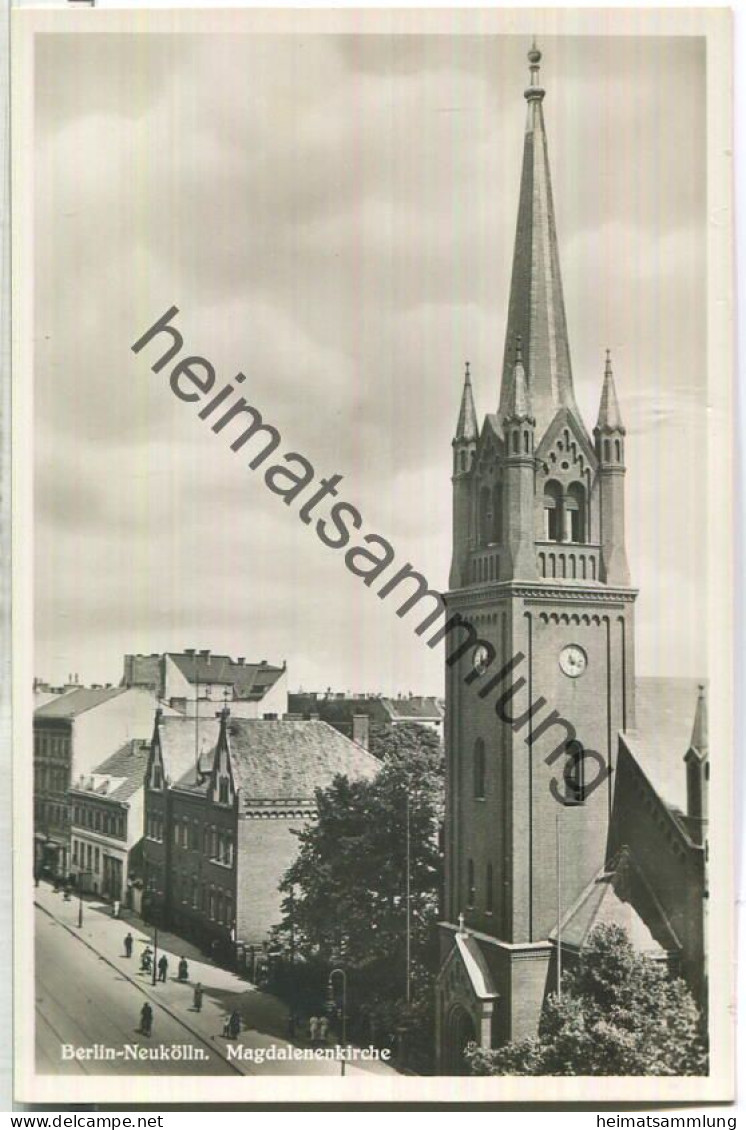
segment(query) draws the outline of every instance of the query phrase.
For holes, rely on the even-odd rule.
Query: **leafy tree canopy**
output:
[[[623,929],[617,926],[598,926],[592,931],[579,956],[577,965],[563,976],[561,997],[551,995],[545,1008],[538,1036],[518,1041],[496,1050],[471,1048],[467,1054],[474,1075],[705,1075],[707,1064],[699,1011],[685,982],[670,977],[660,963],[636,952]]]

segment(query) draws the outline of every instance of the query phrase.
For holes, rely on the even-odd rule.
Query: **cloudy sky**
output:
[[[129,347],[160,314],[176,303],[187,348],[212,360],[221,379],[245,372],[243,394],[281,431],[284,450],[302,452],[320,475],[343,474],[340,493],[364,514],[364,531],[382,534],[437,587],[446,585],[450,550],[450,441],[458,409],[464,360],[471,360],[479,416],[497,407],[520,170],[527,76],[524,37],[87,35],[37,37],[35,120],[35,434],[36,674],[56,681],[75,671],[86,681],[118,681],[123,653],[199,647],[289,663],[291,687],[440,692],[442,661],[319,540],[169,388]],[[578,400],[589,428],[595,422],[606,345],[610,346],[627,430],[628,545],[637,605],[639,672],[703,675],[705,328],[705,50],[701,38],[542,38],[542,77],[571,349]]]

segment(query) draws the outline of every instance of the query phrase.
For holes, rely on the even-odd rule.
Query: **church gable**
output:
[[[535,504],[535,518],[537,541],[566,542],[586,544],[598,541],[598,509],[595,490],[597,461],[587,436],[571,412],[564,408],[556,414],[536,453],[538,467],[537,474]]]
[[[145,785],[148,790],[155,791],[163,791],[166,787],[166,778],[158,724],[156,723],[145,773]]]
[[[208,790],[208,799],[211,803],[230,807],[235,803],[236,789],[232,768],[229,742],[226,727],[222,725],[218,742],[216,746]]]

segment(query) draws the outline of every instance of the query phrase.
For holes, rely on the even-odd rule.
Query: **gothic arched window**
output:
[[[488,863],[486,870],[486,895],[485,908],[488,913],[492,913],[494,905],[493,884],[493,868],[491,863]]]
[[[565,539],[571,542],[582,543],[586,541],[585,524],[585,489],[581,483],[574,482],[569,485],[565,499],[565,514],[566,520]]]
[[[572,805],[585,803],[584,758],[584,752],[582,744],[575,740],[570,740],[566,746],[567,760],[564,771],[565,797],[565,803]]]
[[[493,540],[492,531],[493,520],[492,509],[492,493],[489,487],[483,486],[480,491],[479,500],[479,520],[480,538],[481,544],[487,545]]]
[[[621,462],[621,443],[619,439],[616,439],[614,444],[615,448],[615,457],[617,462]]]
[[[562,490],[560,484],[553,480],[549,480],[545,485],[544,490],[543,508],[544,512],[544,536],[547,541],[562,541]]]
[[[480,738],[475,742],[474,753],[474,762],[473,766],[474,774],[474,797],[478,799],[484,799],[486,792],[486,765],[484,741]]]
[[[470,908],[475,906],[476,898],[475,872],[473,859],[469,859],[467,866],[467,904]]]
[[[498,482],[493,489],[493,512],[494,520],[493,524],[494,532],[494,536],[493,540],[499,543],[502,542],[502,525],[503,521],[502,506],[502,484]]]

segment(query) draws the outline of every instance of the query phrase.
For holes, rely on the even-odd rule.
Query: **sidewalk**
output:
[[[259,1065],[251,1060],[228,1059],[227,1048],[240,1044],[253,1049],[284,1049],[307,1046],[302,1040],[288,1041],[288,1009],[279,999],[213,963],[191,944],[166,931],[158,930],[158,957],[165,953],[168,959],[167,981],[152,985],[152,975],[140,972],[140,957],[146,944],[153,946],[153,929],[130,912],[122,910],[120,919],[112,919],[111,907],[94,896],[83,900],[83,927],[78,929],[79,900],[75,895],[68,902],[43,881],[33,892],[37,906],[78,937],[157,1005],[165,1009],[198,1038],[205,1041],[240,1074],[340,1074],[340,1062],[300,1060],[276,1060]],[[347,1073],[397,1074],[393,1067],[379,1061],[345,1065]],[[242,1016],[242,1031],[238,1040],[230,1041],[222,1036],[223,1024],[234,1009]],[[189,982],[184,984],[176,980],[178,962],[183,955],[189,963]],[[198,981],[203,987],[202,1011],[198,1012],[193,1008],[193,989]],[[124,938],[129,931],[134,936],[133,956],[127,960],[124,951]]]

